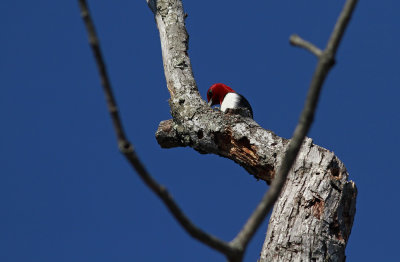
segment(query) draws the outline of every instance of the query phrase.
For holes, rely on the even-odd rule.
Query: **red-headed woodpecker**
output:
[[[216,83],[209,88],[207,94],[208,104],[211,106],[219,104],[221,105],[221,111],[226,112],[227,109],[232,109],[235,111],[238,109],[247,109],[245,113],[250,114],[250,117],[253,118],[253,112],[251,107],[249,103],[246,98],[239,94],[234,91],[233,89],[226,85],[221,83]]]

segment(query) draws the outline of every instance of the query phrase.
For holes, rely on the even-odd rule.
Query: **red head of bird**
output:
[[[235,93],[235,91],[233,89],[226,85],[222,83],[216,83],[209,88],[207,92],[207,97],[209,105],[211,106],[219,104],[222,104],[223,101],[227,93]]]
[[[246,98],[241,95],[236,93],[233,89],[226,85],[221,83],[216,83],[209,88],[207,92],[207,96],[208,104],[211,106],[221,104],[221,111],[226,112],[227,109],[233,109],[235,110],[241,108],[247,109],[249,113],[251,118],[253,117],[252,109],[249,103]]]

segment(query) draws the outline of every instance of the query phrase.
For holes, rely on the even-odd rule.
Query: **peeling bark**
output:
[[[249,118],[234,114],[225,114],[209,107],[199,94],[192,72],[190,60],[188,56],[188,35],[185,28],[184,21],[185,17],[181,1],[173,0],[160,0],[156,1],[148,1],[149,5],[154,12],[160,35],[164,69],[168,89],[171,95],[169,102],[173,119],[161,122],[156,134],[157,140],[161,147],[168,148],[183,146],[189,146],[201,153],[213,153],[233,160],[244,168],[258,179],[263,179],[269,183],[274,175],[274,168],[278,162],[283,148],[287,144],[286,140],[277,136],[272,132],[261,128],[256,122]]]
[[[226,113],[210,108],[199,94],[192,72],[190,60],[187,53],[189,38],[184,25],[185,17],[181,1],[177,0],[147,0],[154,14],[160,34],[162,53],[167,86],[171,96],[169,102],[173,119],[162,121],[156,133],[157,140],[162,148],[191,147],[202,154],[216,154],[233,160],[257,178],[270,183],[282,160],[288,141],[261,127],[253,119],[234,114]],[[265,242],[260,257],[260,261],[343,261],[345,257],[345,248],[350,234],[355,212],[355,203],[357,192],[354,182],[348,181],[348,174],[342,162],[331,152],[313,144],[311,139],[307,138],[303,144],[284,189],[273,210]]]
[[[277,136],[272,132],[264,129],[255,123],[252,119],[234,115],[225,114],[218,111],[212,110],[208,107],[196,113],[191,120],[188,120],[178,124],[171,120],[161,122],[156,134],[157,141],[163,148],[167,148],[189,146],[203,154],[212,153],[231,159],[243,167],[256,178],[264,180],[269,183],[274,176],[276,167],[284,151],[287,140]]]
[[[345,249],[351,230],[355,213],[357,190],[355,185],[352,181],[348,181],[348,174],[342,162],[331,152],[313,144],[311,139],[307,139],[303,146],[295,164],[292,169],[279,200],[275,205],[269,224],[266,239],[263,246],[260,261],[345,261]]]

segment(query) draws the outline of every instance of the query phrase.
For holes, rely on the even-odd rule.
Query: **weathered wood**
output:
[[[331,152],[313,144],[309,137],[305,142],[295,164],[290,173],[284,189],[279,199],[276,203],[270,219],[266,238],[261,253],[260,261],[345,261],[345,249],[351,230],[355,213],[357,190],[355,185],[352,181],[348,181],[348,174],[342,162]]]
[[[227,115],[221,112],[211,110],[207,108],[202,110],[198,110],[191,119],[178,124],[171,120],[161,122],[159,128],[156,133],[157,142],[164,148],[168,148],[180,146],[190,146],[202,154],[211,153],[219,155],[233,160],[245,168],[249,173],[254,175],[257,179],[261,179],[269,183],[275,174],[275,168],[281,159],[283,149],[288,141],[277,136],[273,132],[263,129],[251,119],[233,115]]]
[[[211,109],[200,96],[194,79],[188,54],[188,36],[185,28],[183,7],[180,0],[147,0],[155,16],[160,35],[163,60],[167,86],[171,96],[170,101],[172,119],[161,122],[156,133],[157,142],[164,148],[188,146],[203,154],[212,153],[231,159],[242,166],[257,178],[270,182],[282,160],[288,141],[261,127],[252,119]],[[332,152],[312,144],[312,140],[307,138],[303,145],[283,191],[275,206],[270,222],[267,235],[260,258],[261,261],[342,261],[345,257],[345,247],[350,234],[355,212],[355,202],[357,191],[353,182],[349,182],[346,169]]]
[[[202,153],[213,153],[234,160],[257,178],[269,182],[273,177],[276,164],[286,140],[277,136],[272,132],[264,129],[251,119],[231,114],[225,114],[217,110],[211,109],[199,94],[192,72],[190,60],[187,53],[188,47],[188,35],[185,28],[183,7],[181,1],[173,0],[159,0],[157,1],[149,1],[149,5],[154,12],[160,36],[164,69],[168,87],[171,97],[169,101],[173,120],[164,121],[160,123],[159,129],[156,133],[156,137],[161,147],[168,148],[180,146],[189,146]]]

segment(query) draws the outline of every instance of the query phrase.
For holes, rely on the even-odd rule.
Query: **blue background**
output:
[[[1,123],[0,140],[0,262],[23,261],[225,261],[223,256],[191,238],[181,229],[158,199],[145,187],[118,151],[110,119],[106,109],[98,75],[76,1],[25,1],[0,1],[0,77],[1,81],[0,110]],[[398,187],[400,180],[398,173],[400,72],[399,0],[378,1],[365,0],[360,2],[338,52],[336,65],[329,75],[323,90],[315,121],[309,136],[319,145],[334,151],[345,164],[359,191],[356,217],[347,249],[348,261],[393,261],[398,259],[399,212]],[[152,14],[144,1],[89,1],[127,134],[152,175],[167,187],[191,219],[207,231],[226,240],[232,240],[266,190],[266,184],[256,180],[233,162],[214,155],[201,155],[189,148],[165,150],[158,146],[154,134],[160,121],[170,118],[168,102],[169,95],[165,83],[158,32]],[[289,35],[295,33],[323,48],[345,1],[204,1],[184,1],[190,42],[189,52],[198,86],[203,96],[210,85],[216,82],[223,82],[245,95],[252,105],[256,122],[286,138],[290,137],[297,122],[316,62],[312,55],[288,44]],[[244,260],[253,262],[258,258],[268,223],[264,222],[249,247]]]

